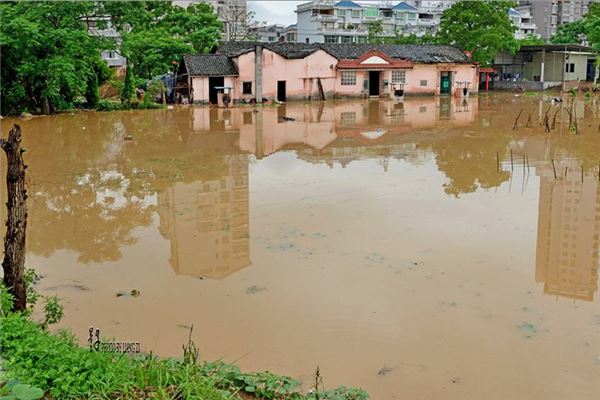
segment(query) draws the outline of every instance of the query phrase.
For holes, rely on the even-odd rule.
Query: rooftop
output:
[[[359,4],[355,3],[352,1],[346,0],[336,2],[334,6],[340,8],[362,8]]]
[[[239,73],[237,66],[228,56],[211,54],[194,55],[190,54],[183,54],[183,63],[189,75],[202,76],[237,76]]]
[[[403,45],[383,44],[379,45],[367,44],[331,44],[313,43],[309,44],[301,43],[285,43],[225,42],[216,50],[216,54],[224,55],[228,57],[235,57],[255,50],[258,44],[269,50],[289,59],[298,59],[303,58],[319,50],[323,50],[339,60],[346,59],[357,59],[369,51],[379,51],[394,59],[402,59],[420,63],[470,63],[471,61],[463,52],[453,46],[435,45]]]
[[[521,46],[520,51],[523,52],[531,51],[535,51],[535,52],[544,50],[549,51],[565,52],[563,51],[574,52],[597,53],[599,52],[596,49],[592,47],[575,44],[546,44],[542,45],[537,45]]]

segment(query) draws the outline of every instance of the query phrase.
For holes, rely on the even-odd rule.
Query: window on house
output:
[[[341,38],[341,42],[346,44],[349,43],[353,43],[353,37],[351,36],[342,36]]]
[[[250,112],[244,112],[243,115],[243,124],[252,124],[252,113]]]
[[[339,37],[335,36],[326,35],[324,38],[324,42],[327,43],[338,43],[338,38]]]
[[[309,38],[305,38],[305,43],[309,44],[310,43],[310,39]]]
[[[367,37],[365,36],[358,36],[357,39],[357,43],[367,43]]]
[[[338,17],[345,17],[346,15],[346,10],[344,9],[340,9],[336,10],[336,13]]]
[[[356,72],[354,71],[342,71],[341,76],[341,85],[344,86],[351,86],[356,85]]]
[[[404,83],[406,82],[405,77],[405,71],[401,70],[393,70],[392,73],[392,83],[395,84],[399,84]]]
[[[415,14],[417,13],[408,13],[408,20],[415,20],[417,15]]]
[[[341,112],[340,117],[341,124],[344,126],[352,126],[356,125],[356,112]]]
[[[378,9],[374,7],[369,7],[365,9],[365,14],[364,12],[365,17],[377,17],[378,15]]]
[[[575,64],[573,63],[566,63],[565,66],[565,72],[570,73],[574,73],[575,71]]]
[[[427,80],[420,80],[420,86],[427,86]]]
[[[247,81],[242,83],[242,93],[245,94],[252,94],[252,83],[251,81]]]
[[[361,12],[360,10],[352,10],[351,12],[351,16],[354,18],[360,18]]]
[[[272,36],[269,36],[268,39],[269,42],[275,42],[275,40],[276,38]]]

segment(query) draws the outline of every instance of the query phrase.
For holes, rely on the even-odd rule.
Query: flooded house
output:
[[[586,81],[589,85],[597,79],[598,70],[595,64],[598,54],[597,50],[592,47],[574,44],[548,44],[540,45],[522,46],[518,52],[514,54],[503,52],[497,54],[494,61],[494,88],[501,89],[511,89],[518,86],[527,90],[543,90],[555,87],[559,87],[566,90],[580,86]]]
[[[420,45],[327,44],[230,42],[222,44],[212,55],[184,55],[178,74],[178,94],[183,101],[198,104],[218,104],[218,92],[226,94],[227,99],[236,102],[248,103],[269,100],[285,101],[292,100],[322,100],[336,98],[390,97],[408,95],[447,95],[468,96],[469,92],[477,91],[478,68],[467,55],[452,46]]]

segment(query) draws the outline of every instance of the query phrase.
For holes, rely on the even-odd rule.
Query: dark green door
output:
[[[442,72],[441,71],[440,82],[440,94],[450,94],[451,92],[451,72],[446,71]]]

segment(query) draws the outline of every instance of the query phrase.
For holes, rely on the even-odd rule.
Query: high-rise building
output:
[[[561,24],[581,20],[588,10],[591,0],[549,0],[545,1],[533,0],[521,0],[519,3],[520,9],[529,9],[531,13],[533,22],[537,25],[537,32],[542,38],[547,39],[554,35]]]
[[[160,220],[160,232],[171,243],[171,255],[170,262],[175,273],[185,275],[217,279],[221,279],[245,267],[250,265],[249,212],[248,169],[248,154],[225,154],[218,156],[217,164],[219,169],[215,173],[215,177],[189,182],[178,182],[158,195],[158,205]]]
[[[538,231],[535,280],[544,284],[544,292],[548,294],[582,300],[591,301],[598,287],[600,216],[600,187],[596,175],[581,175],[578,162],[565,162],[554,167],[558,173],[558,180],[554,175],[553,167],[548,163],[535,169],[540,178]]]

